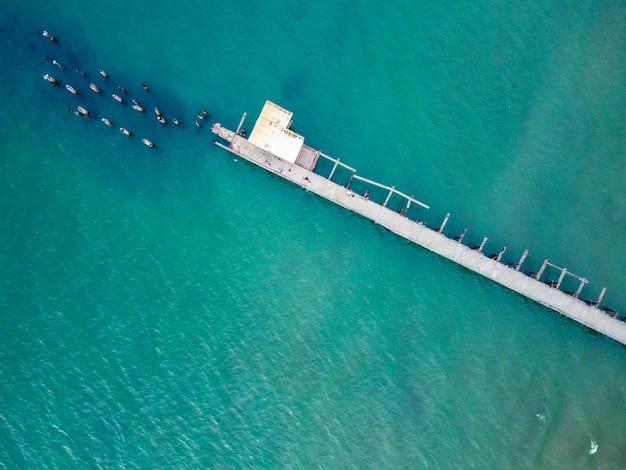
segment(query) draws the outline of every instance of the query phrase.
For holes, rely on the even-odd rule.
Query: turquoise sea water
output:
[[[433,227],[450,211],[449,235],[468,229],[468,245],[489,237],[488,252],[508,246],[505,262],[517,261],[527,247],[529,268],[547,259],[591,280],[582,297],[594,298],[607,286],[606,305],[626,313],[626,230],[625,147],[626,5],[623,1],[543,2],[361,2],[185,2],[51,2],[25,4],[6,0],[0,8],[0,130],[1,238],[0,317],[0,468],[626,468],[626,367],[624,347],[409,243],[356,216],[238,160],[211,145],[209,124],[198,130],[194,113],[205,107],[213,120],[234,128],[245,110],[249,130],[267,98],[294,112],[294,127],[311,145],[357,168],[360,174],[397,187],[432,206],[417,216]],[[161,126],[149,112],[142,116],[108,98],[119,84],[145,105],[181,119],[182,127]],[[130,139],[94,120],[81,120],[65,110],[79,104],[136,132]],[[80,100],[40,79],[47,72],[85,92]],[[98,81],[106,92],[101,98],[89,94],[88,80]],[[61,40],[54,46],[40,35],[45,28]],[[67,65],[63,72],[42,57],[45,53]],[[158,145],[153,151],[138,142],[144,135]],[[112,76],[107,83],[97,75],[101,67]],[[75,66],[88,72],[88,79],[74,73]]]

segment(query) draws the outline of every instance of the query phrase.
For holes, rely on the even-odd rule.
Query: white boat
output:
[[[101,120],[104,124],[108,126],[113,127],[113,124],[109,119],[105,118],[101,118]]]
[[[141,105],[137,104],[133,104],[131,108],[139,112],[144,112],[144,108]]]
[[[82,116],[86,117],[89,116],[89,111],[85,108],[79,105],[77,109],[79,114]]]
[[[52,42],[56,42],[56,40],[54,36],[47,31],[44,30],[42,36],[50,40]]]
[[[112,95],[113,99],[114,99],[120,103],[124,103],[124,99],[118,95],[114,93]]]
[[[90,89],[95,93],[100,93],[100,90],[98,86],[93,83],[92,82],[89,86]]]
[[[127,136],[131,136],[132,134],[132,132],[125,128],[121,127],[120,130],[123,134]]]
[[[151,148],[154,148],[154,145],[150,140],[143,138],[142,141],[145,145]]]
[[[46,73],[43,77],[44,79],[53,85],[56,85],[57,81],[55,78],[50,75]]]
[[[72,87],[71,85],[67,84],[65,86],[68,91],[73,94],[76,95],[78,94],[77,90]]]

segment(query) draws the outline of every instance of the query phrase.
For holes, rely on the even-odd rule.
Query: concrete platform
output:
[[[247,140],[224,128],[219,124],[215,124],[212,131],[226,141],[231,143],[230,146],[214,141],[215,144],[236,155],[334,203],[363,216],[383,226],[392,232],[518,293],[613,339],[626,345],[626,323],[612,317],[601,310],[559,290],[549,286],[523,273],[505,265],[446,236],[345,188],[296,164],[289,163],[251,144]]]

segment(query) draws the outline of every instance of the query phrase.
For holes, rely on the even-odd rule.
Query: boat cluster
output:
[[[140,113],[145,113],[145,106],[135,98],[130,97],[126,89],[122,86],[118,86],[110,95],[113,100],[122,105],[126,105],[129,101],[131,109]],[[110,80],[109,74],[105,70],[99,69],[98,74],[103,82],[99,85],[92,81],[89,82],[89,90],[96,95],[101,96],[106,95],[102,90]],[[81,118],[92,118],[91,114],[88,109],[80,105],[76,109],[69,107],[66,109]],[[202,122],[210,115],[204,108],[196,114],[197,119],[195,123],[198,128],[202,128]],[[154,107],[154,114],[157,121],[164,126],[169,122],[158,107]],[[45,73],[42,78],[54,86],[61,85],[60,81],[49,73]],[[66,66],[56,59],[51,59],[48,55],[44,55],[44,59],[48,60],[62,71],[66,71]],[[71,94],[75,96],[81,96],[81,92],[69,83],[65,83],[64,87]],[[100,121],[107,126],[112,128],[116,127],[112,121],[106,117],[101,117]],[[43,36],[53,43],[57,43],[56,38],[47,31],[43,31]],[[121,133],[129,137],[133,136],[133,132],[123,126],[119,128]],[[155,147],[155,143],[145,138],[141,138],[142,143],[151,148]],[[75,70],[77,74],[83,77],[88,77],[88,74],[83,70],[76,68]],[[170,119],[175,126],[181,126],[181,121],[177,117]],[[145,83],[141,83],[142,89],[146,92],[150,92],[150,87]]]

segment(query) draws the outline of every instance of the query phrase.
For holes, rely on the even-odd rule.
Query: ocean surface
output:
[[[412,214],[434,228],[450,212],[446,233],[453,237],[467,227],[467,245],[489,238],[485,252],[496,253],[507,245],[504,262],[517,262],[524,249],[531,251],[525,266],[535,271],[545,259],[589,280],[581,296],[593,301],[606,286],[604,305],[626,314],[626,60],[626,3],[622,0],[363,1],[265,2],[5,0],[0,7],[0,468],[237,468],[626,469],[626,348],[247,163],[210,144],[212,121],[234,129],[245,111],[249,130],[267,98],[294,112],[294,128],[311,145],[358,169],[358,174],[394,186],[432,206]],[[119,85],[148,109],[143,115],[109,97]],[[133,131],[130,138],[100,123],[101,116]],[[82,104],[93,116],[82,120],[66,110]],[[211,114],[201,129],[194,124],[202,107]],[[156,105],[170,121],[165,127],[153,118]],[[54,87],[41,78],[48,72],[62,84]],[[102,87],[102,97],[88,90],[90,80]],[[41,36],[44,29],[57,36],[57,45]],[[77,98],[63,88],[68,82],[81,92]],[[149,150],[139,139],[153,140],[157,147]]]

